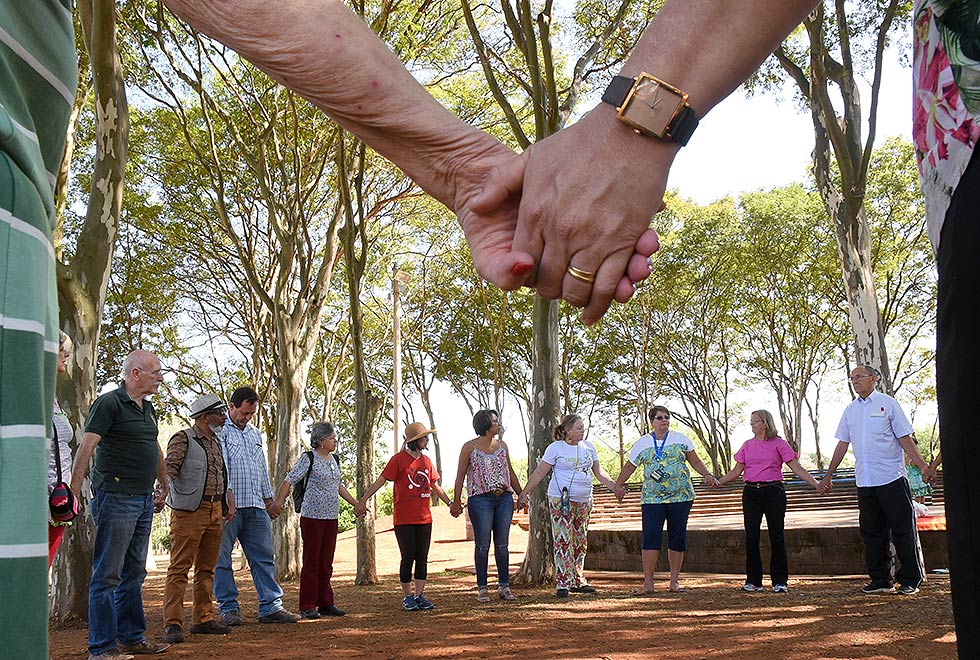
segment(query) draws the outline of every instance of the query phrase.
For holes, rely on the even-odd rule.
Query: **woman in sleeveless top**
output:
[[[473,417],[473,427],[478,436],[464,444],[460,453],[451,512],[457,518],[462,512],[463,506],[460,501],[464,476],[466,480],[468,499],[466,505],[473,528],[475,540],[475,561],[478,593],[477,601],[483,603],[491,601],[488,589],[488,569],[490,544],[493,539],[498,581],[498,596],[504,600],[516,600],[509,587],[509,533],[514,511],[514,495],[523,492],[519,480],[511,464],[509,451],[506,444],[499,436],[503,430],[496,410],[480,410]]]

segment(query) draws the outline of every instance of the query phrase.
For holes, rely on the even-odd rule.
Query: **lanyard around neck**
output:
[[[656,438],[655,432],[651,434],[653,438],[653,445],[655,452],[656,459],[657,461],[661,460],[663,451],[666,445],[667,439],[669,435],[669,431],[667,431],[664,436],[662,441],[658,446],[657,436]]]

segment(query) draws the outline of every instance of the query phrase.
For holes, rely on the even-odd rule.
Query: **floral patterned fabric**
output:
[[[938,249],[940,233],[951,196],[967,166],[980,136],[980,71],[977,17],[980,12],[980,0],[916,0],[914,18],[914,67],[913,135],[919,167],[922,191],[926,199],[926,214],[930,239],[934,249]]]
[[[666,437],[659,440],[648,434],[637,440],[630,451],[629,462],[643,470],[643,478],[641,500],[642,504],[663,504],[690,501],[695,499],[695,493],[687,460],[687,452],[694,451],[693,442],[683,434],[669,430]],[[656,451],[656,444],[663,443],[659,460]]]
[[[587,584],[584,574],[584,564],[588,545],[587,534],[592,502],[581,502],[571,501],[568,515],[561,514],[561,498],[548,496],[548,504],[551,518],[554,546],[555,580],[556,588],[573,589]]]

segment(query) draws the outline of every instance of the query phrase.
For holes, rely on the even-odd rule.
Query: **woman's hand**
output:
[[[517,510],[528,510],[529,498],[528,491],[526,488],[517,499]]]
[[[451,515],[455,518],[459,517],[462,513],[463,509],[463,505],[458,501],[454,500],[450,506],[450,511]]]

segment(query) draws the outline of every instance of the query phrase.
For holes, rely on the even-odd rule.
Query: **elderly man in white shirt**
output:
[[[907,481],[903,450],[924,473],[928,466],[918,451],[911,437],[913,429],[899,403],[894,398],[875,390],[879,377],[872,367],[860,366],[851,371],[850,380],[857,397],[845,410],[835,435],[839,441],[826,474],[820,485],[820,492],[829,492],[832,486],[832,477],[850,445],[854,451],[856,484],[858,488],[859,526],[865,548],[865,560],[871,582],[861,589],[866,594],[882,593],[915,594],[922,580],[923,570],[920,559],[911,492]],[[897,584],[893,585],[891,577],[891,555],[889,549],[889,532],[894,544],[900,565],[896,573]]]

